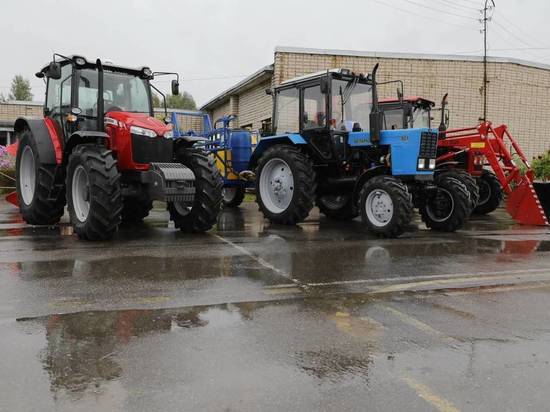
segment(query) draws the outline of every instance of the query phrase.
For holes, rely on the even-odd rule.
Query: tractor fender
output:
[[[353,192],[353,200],[356,205],[359,200],[359,194],[362,188],[366,181],[376,176],[390,174],[390,169],[386,166],[380,165],[382,166],[377,166],[373,168],[369,169],[359,176],[356,181]]]
[[[274,136],[264,137],[260,140],[251,156],[249,163],[249,169],[252,170],[256,167],[258,161],[263,153],[272,146],[278,144],[301,145],[306,145],[307,143],[300,134],[286,134],[284,135],[278,135]]]
[[[63,154],[62,138],[56,122],[49,118],[38,118],[20,117],[15,121],[14,130],[17,136],[27,129],[30,130],[36,143],[40,159],[43,164],[59,164],[62,162]]]
[[[87,143],[98,143],[106,145],[110,138],[108,134],[104,132],[96,131],[76,131],[70,135],[65,146],[65,152],[67,160],[68,156],[73,150],[77,145]]]

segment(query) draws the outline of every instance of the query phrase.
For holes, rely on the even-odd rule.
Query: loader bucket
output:
[[[522,179],[521,183],[509,194],[506,204],[506,207],[512,218],[521,224],[528,225],[546,226],[549,225],[548,212],[546,212],[533,185],[528,179]],[[545,186],[541,190],[547,199],[549,194],[550,186]],[[547,201],[547,208],[549,202]]]
[[[10,203],[18,207],[19,207],[17,192],[15,191],[6,195],[6,200]]]

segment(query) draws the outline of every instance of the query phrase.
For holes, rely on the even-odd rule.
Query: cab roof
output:
[[[403,97],[402,101],[407,102],[412,104],[425,105],[432,107],[436,104],[432,101],[419,96],[406,96],[408,97]],[[380,99],[379,102],[380,104],[384,104],[384,103],[388,104],[393,103],[400,103],[400,100],[396,98],[388,98],[386,99]]]
[[[342,68],[332,68],[334,69],[325,70],[307,74],[287,80],[281,83],[278,87],[284,87],[305,82],[305,81],[314,80],[322,77],[328,74],[334,74],[339,77],[352,79],[354,77],[359,77],[359,74],[355,73],[348,69]],[[363,79],[366,81],[370,81],[370,75],[363,75]]]
[[[117,65],[107,60],[101,62],[105,70],[134,73],[142,73],[144,68],[148,68],[147,66],[135,67],[129,67],[125,66]],[[65,56],[67,59],[57,56],[56,61],[62,65],[67,64],[70,60],[75,61],[76,58],[83,58],[87,63],[82,67],[96,67],[96,59],[89,59],[84,56],[80,55],[76,55],[72,54],[74,55]],[[51,62],[49,62],[43,66],[40,72],[44,72],[49,66]]]

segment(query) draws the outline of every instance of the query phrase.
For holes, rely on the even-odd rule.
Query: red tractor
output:
[[[148,68],[126,68],[97,60],[93,63],[80,56],[64,56],[54,53],[53,60],[35,75],[46,80],[47,87],[43,118],[18,118],[15,123],[15,131],[18,137],[16,168],[17,203],[24,220],[33,225],[50,225],[59,222],[67,203],[71,222],[79,238],[91,240],[111,239],[121,222],[134,223],[140,221],[150,213],[153,200],[165,201],[171,218],[179,230],[193,232],[205,232],[215,224],[221,203],[223,182],[214,162],[203,150],[193,147],[199,139],[191,137],[174,140],[170,125],[154,117],[152,101],[152,88],[165,97],[151,82],[157,75],[175,75],[176,79],[172,81],[172,94],[179,94],[179,76],[175,73],[154,73]]]

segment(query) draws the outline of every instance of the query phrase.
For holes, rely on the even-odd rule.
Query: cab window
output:
[[[282,90],[277,92],[276,119],[276,130],[278,134],[297,132],[299,131],[299,91],[295,88]]]
[[[303,108],[302,123],[303,129],[321,128],[326,126],[326,104],[325,95],[321,93],[320,86],[318,85],[313,87],[305,88],[303,92],[304,99]]]
[[[55,79],[49,78],[48,81],[46,101],[46,108],[49,115],[60,114],[62,106],[65,112],[70,108],[71,102],[72,64],[66,64],[62,67],[60,79]]]

